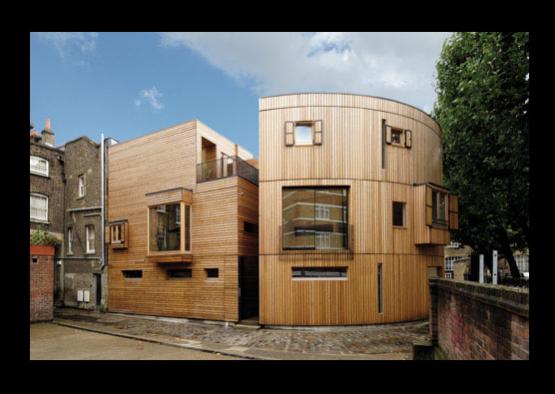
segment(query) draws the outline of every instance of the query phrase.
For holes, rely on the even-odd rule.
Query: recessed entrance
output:
[[[242,324],[258,324],[259,288],[259,277],[258,256],[239,256],[239,319]]]

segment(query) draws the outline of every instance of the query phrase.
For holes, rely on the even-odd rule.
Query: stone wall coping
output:
[[[433,291],[439,289],[443,291],[447,291],[473,300],[498,307],[527,318],[529,317],[529,293],[528,289],[498,285],[486,284],[475,282],[441,278],[432,278],[430,281],[430,286]]]

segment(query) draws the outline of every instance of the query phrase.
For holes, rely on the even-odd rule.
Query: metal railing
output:
[[[230,156],[219,159],[205,162],[197,164],[197,182],[205,182],[233,176],[239,176],[257,185],[258,185],[258,171],[256,168],[237,156]]]
[[[321,245],[320,241],[317,237],[317,233],[326,233],[320,231],[316,225],[313,231],[307,229],[301,229],[306,232],[303,236],[308,238],[309,241],[311,237],[313,242],[309,242],[303,245],[292,245],[284,240],[287,235],[284,230],[285,230],[283,225],[279,225],[279,249],[281,252],[310,251],[314,253],[330,252],[341,253],[352,253],[354,250],[353,224],[340,224],[341,230],[343,232],[341,245],[333,245],[333,242],[328,245]],[[300,233],[294,230],[295,235]]]

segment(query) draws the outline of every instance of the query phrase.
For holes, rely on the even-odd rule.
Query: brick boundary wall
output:
[[[430,333],[433,345],[449,359],[472,360],[497,359],[501,360],[518,359],[525,360],[529,359],[529,294],[527,289],[440,278],[432,278],[430,282]]]
[[[48,321],[53,319],[53,304],[54,282],[54,248],[41,246],[37,247],[32,245],[30,252],[30,322]],[[33,257],[37,258],[37,262],[33,263]]]

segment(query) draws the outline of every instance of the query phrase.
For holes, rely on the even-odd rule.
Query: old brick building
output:
[[[53,279],[54,263],[53,253],[54,251],[52,246],[40,246],[32,245],[30,253],[30,321],[33,322],[53,320],[53,292],[54,283]]]
[[[104,246],[102,242],[101,155],[101,146],[87,137],[83,136],[56,147],[53,132],[48,119],[45,128],[41,133],[31,130],[30,137],[30,179],[31,203],[30,226],[31,231],[41,226],[62,241],[61,247],[56,249],[54,276],[54,300],[59,305],[93,309],[105,304],[106,293],[101,290],[106,287],[106,278],[103,273],[104,265],[102,261]],[[109,145],[115,141],[107,139]]]
[[[64,151],[54,146],[54,134],[51,129],[48,119],[44,129],[40,134],[34,130],[32,124],[30,135],[30,232],[41,227],[63,242],[64,224],[63,210],[64,206]],[[60,273],[61,265],[56,265],[54,276],[56,290],[60,287]],[[55,250],[54,262],[61,262],[63,244]],[[61,302],[61,292],[56,291],[55,301]]]
[[[65,246],[63,253],[63,281],[64,305],[88,309],[92,309],[105,304],[102,289],[105,285],[105,277],[103,273],[102,252],[102,225],[101,216],[102,212],[101,185],[101,145],[84,136],[65,143],[65,208],[64,212]]]

